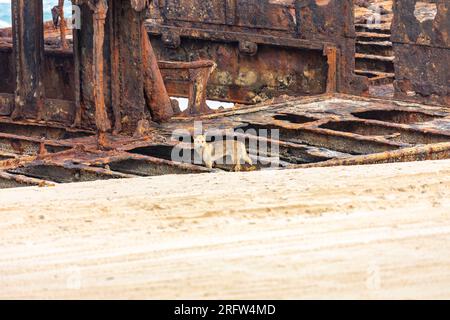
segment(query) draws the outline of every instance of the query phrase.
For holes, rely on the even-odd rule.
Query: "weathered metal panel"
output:
[[[199,6],[195,0],[167,0],[159,2],[159,15],[155,13],[155,17],[161,17],[148,24],[148,30],[153,35],[152,42],[160,60],[193,61],[197,59],[209,59],[217,62],[218,66],[208,86],[208,97],[214,99],[250,103],[282,94],[301,95],[324,93],[327,87],[343,92],[361,93],[367,89],[367,78],[354,75],[355,36],[353,22],[353,8],[351,0],[338,1],[282,0],[227,0],[202,2]],[[172,95],[186,95],[180,80],[176,81],[171,77],[165,77],[168,87]],[[329,47],[334,47],[335,58],[331,59],[325,55]],[[336,85],[329,85],[328,81],[335,81]],[[191,13],[187,13],[189,7],[194,8]],[[335,70],[335,74],[329,74],[329,70]],[[335,65],[328,66],[329,61]]]
[[[298,37],[302,39],[326,41],[334,44],[340,51],[338,55],[338,72],[337,76],[338,84],[337,90],[340,92],[360,94],[366,91],[368,83],[366,78],[358,76],[354,74],[355,66],[355,34],[353,10],[353,0],[342,0],[338,1],[334,0],[325,1],[307,0],[306,1],[298,0],[295,2],[297,13]]]
[[[14,106],[14,94],[0,93],[0,116],[10,116],[13,110]]]
[[[45,50],[44,71],[44,80],[45,94],[46,98],[63,100],[74,101],[75,97],[74,82],[74,70],[73,55],[71,51],[51,50]],[[73,119],[65,119],[69,121]]]
[[[120,121],[124,130],[131,132],[135,130],[138,122],[144,118],[145,106],[146,106],[144,94],[144,79],[142,70],[143,64],[141,45],[141,22],[143,19],[142,14],[135,11],[131,6],[129,1],[112,1],[111,6],[113,18],[111,32],[115,32],[114,37],[109,36],[109,41],[114,41],[113,48],[110,53],[117,56],[119,64],[118,66],[111,64],[111,73],[115,73],[118,80],[118,86],[113,89],[118,91],[119,95],[120,115],[116,116],[121,117]]]
[[[0,49],[0,76],[1,74],[0,83],[0,93],[10,93],[10,94],[14,93],[15,89],[14,67],[14,59],[12,53],[12,47],[8,46],[2,46]]]
[[[435,48],[426,46],[406,44],[395,44],[394,47],[396,54],[397,60],[404,60],[395,64],[396,75],[396,79],[394,83],[397,97],[401,99],[411,99],[426,102],[442,103],[450,106],[450,68],[449,64],[450,58],[450,49],[440,48]]]
[[[158,2],[162,18],[159,22],[148,26],[159,60],[185,61],[212,60],[217,62],[218,68],[212,76],[207,90],[209,98],[247,103],[251,103],[284,94],[295,95],[309,95],[336,91],[361,93],[365,88],[364,78],[354,77],[354,38],[351,0],[340,1],[246,0],[221,0],[207,1],[185,0],[167,0]],[[142,56],[147,50],[142,42],[142,31],[139,27],[144,14],[134,10],[128,1],[108,0],[109,11],[106,18],[103,57],[102,93],[109,120],[114,123],[114,129],[130,132],[135,129],[139,120],[149,116],[146,106],[161,103],[163,95],[160,87],[152,87],[159,82],[151,76],[159,73],[149,69],[157,64]],[[85,4],[81,4],[83,27],[74,33],[75,73],[70,69],[71,57],[66,53],[55,53],[50,59],[46,53],[44,66],[45,70],[44,85],[48,90],[47,98],[75,101],[77,108],[76,124],[91,128],[95,126],[95,112],[94,33],[92,9]],[[169,72],[164,76],[170,94],[186,96],[190,85],[189,80],[180,73]],[[142,92],[153,92],[147,96]],[[64,112],[65,116],[73,113]]]
[[[238,46],[228,43],[213,42],[205,40],[199,40],[183,39],[183,45],[175,49],[165,47],[160,41],[153,40],[154,47],[161,60],[184,61],[193,61],[204,59],[216,61],[217,69],[212,75],[207,89],[209,98],[246,103],[252,103],[284,94],[293,95],[300,93],[307,95],[325,93],[327,81],[327,62],[321,51],[301,50],[281,47],[274,51],[272,46],[260,45],[256,57],[240,53]],[[187,96],[187,80],[183,81],[179,74],[170,74],[163,70],[169,94]]]
[[[407,0],[395,0],[394,5],[394,19],[392,27],[392,39],[396,57],[395,64],[396,79],[395,83],[396,94],[398,98],[418,101],[442,103],[450,105],[450,15],[450,2],[446,0],[431,0],[427,1]],[[427,12],[426,16],[422,12]]]

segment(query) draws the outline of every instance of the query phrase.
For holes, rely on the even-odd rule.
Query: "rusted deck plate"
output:
[[[205,132],[223,134],[229,129],[239,130],[235,134],[246,139],[247,147],[256,165],[245,167],[245,170],[257,170],[267,168],[262,159],[273,159],[274,155],[269,152],[275,145],[279,150],[279,159],[275,163],[278,168],[305,166],[325,166],[442,159],[450,158],[450,112],[449,108],[340,95],[325,95],[309,98],[282,97],[256,106],[238,106],[233,109],[195,118],[176,118],[162,126],[155,126],[142,138],[119,136],[109,136],[110,151],[98,151],[94,134],[88,131],[70,130],[55,126],[46,127],[39,123],[15,122],[0,118],[0,170],[6,174],[3,180],[19,175],[30,178],[58,183],[169,174],[211,172],[201,165],[173,161],[172,150],[179,142],[174,140],[172,135],[175,130],[184,130],[189,140],[183,146],[183,153],[193,154],[190,138],[194,133],[194,122],[200,123]],[[251,149],[251,141],[264,142],[270,146],[266,153]],[[271,136],[272,129],[279,129],[279,138]],[[259,134],[268,129],[269,137],[263,137]],[[228,166],[218,166],[219,170],[230,170]],[[4,183],[4,187],[17,185]]]

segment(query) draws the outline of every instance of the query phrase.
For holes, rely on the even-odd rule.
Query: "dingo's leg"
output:
[[[238,147],[236,143],[234,143],[233,148],[233,152],[231,153],[232,163],[234,166],[234,171],[237,172],[241,170],[241,160]]]
[[[203,160],[205,164],[208,169],[212,169],[213,167],[213,162],[212,157],[208,152],[204,152],[203,155]]]
[[[241,145],[241,156],[243,161],[244,159],[244,163],[246,163],[250,165],[253,165],[253,161],[252,160],[249,156],[246,149],[245,145]]]

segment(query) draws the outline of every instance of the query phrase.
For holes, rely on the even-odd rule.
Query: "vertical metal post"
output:
[[[13,47],[15,62],[16,88],[15,95],[15,107],[12,116],[14,119],[23,118],[29,118],[42,119],[44,110],[44,86],[43,81],[44,47],[43,14],[42,0],[12,0],[13,36]]]
[[[236,11],[237,9],[236,4],[236,0],[226,0],[226,21],[228,25],[234,25],[236,22]]]

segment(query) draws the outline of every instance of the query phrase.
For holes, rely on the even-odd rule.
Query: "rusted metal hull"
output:
[[[155,37],[153,42],[161,60],[189,61],[199,59],[211,59],[218,64],[217,70],[211,79],[208,89],[208,96],[214,99],[252,103],[284,94],[297,95],[308,95],[319,94],[331,90],[350,93],[361,93],[366,90],[364,79],[354,75],[354,47],[355,35],[353,29],[352,1],[330,1],[325,5],[319,5],[312,1],[214,1],[166,0],[159,2],[159,7],[147,29]],[[177,94],[176,84],[169,82],[169,91]],[[196,8],[190,11],[185,8]]]
[[[281,95],[312,95],[335,91],[359,93],[365,91],[365,78],[354,75],[354,35],[351,1],[331,1],[327,4],[299,1],[217,1],[201,2],[167,0],[158,2],[158,7],[153,7],[153,18],[145,26],[151,36],[156,55],[160,60],[190,62],[207,59],[217,62],[217,69],[211,76],[206,90],[208,98],[243,103],[255,103]],[[158,76],[159,72],[151,48],[146,45],[141,28],[144,14],[135,10],[128,1],[109,1],[104,28],[104,54],[101,58],[104,72],[95,79],[93,66],[101,66],[94,58],[95,42],[94,18],[92,10],[81,0],[82,30],[74,32],[74,57],[67,56],[67,51],[46,53],[43,60],[46,98],[74,101],[76,110],[65,112],[65,122],[74,122],[78,126],[92,129],[95,125],[95,95],[103,97],[107,115],[116,132],[123,131],[131,135],[141,119],[166,120],[173,114],[165,89],[173,96],[188,96],[191,84],[189,80],[163,73],[164,85]],[[102,80],[104,89],[97,87],[95,83]],[[10,77],[14,70],[9,67],[6,73]],[[12,88],[6,86],[1,92],[10,92]],[[101,110],[103,99],[97,102]],[[9,110],[3,106],[3,115]]]

